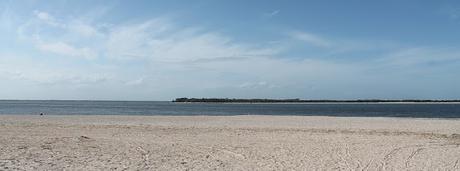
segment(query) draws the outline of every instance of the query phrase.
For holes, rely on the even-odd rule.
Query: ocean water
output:
[[[144,115],[293,115],[316,116],[336,116],[377,117],[405,117],[428,118],[460,118],[460,104],[233,104],[211,103],[180,103],[153,101],[58,101],[36,100],[0,100],[0,114],[28,114],[37,115],[40,113],[44,113],[48,115]]]

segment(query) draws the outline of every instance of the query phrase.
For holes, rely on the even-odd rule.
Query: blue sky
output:
[[[176,0],[120,1],[92,1],[78,0],[40,1],[34,0],[12,1],[5,0],[0,2],[0,99],[78,99],[101,100],[170,100],[177,97],[279,98],[326,99],[365,99],[370,98],[393,99],[460,99],[460,1],[455,1],[297,1],[239,0],[225,1],[221,0],[183,1]]]

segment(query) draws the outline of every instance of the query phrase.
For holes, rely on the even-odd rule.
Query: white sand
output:
[[[460,170],[460,120],[376,118],[305,117],[289,116],[187,116],[180,117],[162,116],[36,116],[0,115],[0,170],[164,170],[373,170]]]

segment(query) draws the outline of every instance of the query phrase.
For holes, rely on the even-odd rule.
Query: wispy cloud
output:
[[[273,17],[279,15],[280,11],[281,10],[273,10],[273,11],[265,13],[264,12],[264,16],[269,17]]]
[[[144,83],[144,78],[138,78],[138,79],[127,81],[125,84],[129,86],[133,86],[140,85],[143,83]]]
[[[154,61],[171,62],[196,61],[202,59],[208,59],[236,57],[261,56],[269,56],[277,53],[277,49],[266,47],[259,47],[246,44],[235,43],[229,38],[219,33],[193,28],[177,28],[169,20],[151,20],[146,22],[138,24],[126,25],[119,27],[115,27],[110,33],[107,45],[108,52],[110,57],[119,58],[141,57],[150,59]]]
[[[313,46],[320,47],[331,47],[332,45],[332,43],[328,40],[322,37],[311,33],[298,31],[291,31],[287,33],[291,38],[306,42],[307,43]]]
[[[38,10],[34,11],[34,15],[40,20],[50,25],[57,27],[66,27],[65,25],[58,22],[56,20],[53,16],[46,12],[40,11],[36,11]]]
[[[295,30],[289,30],[283,34],[287,35],[290,39],[296,41],[292,44],[298,45],[302,45],[301,47],[304,49],[314,50],[320,52],[322,56],[332,55],[334,56],[352,54],[354,55],[359,54],[363,54],[368,52],[387,51],[391,51],[400,48],[401,44],[397,42],[386,40],[374,40],[354,38],[333,37],[310,32]]]
[[[440,12],[445,15],[447,15],[450,19],[455,20],[460,19],[460,7],[448,6],[446,7],[444,7],[440,9]]]
[[[40,19],[46,21],[55,23],[53,22],[55,22],[54,19],[55,21],[54,17],[53,17],[49,14],[46,12],[38,11],[34,11],[35,16]]]
[[[95,27],[89,24],[82,21],[80,21],[76,20],[78,21],[73,21],[73,22],[69,24],[68,29],[83,36],[89,37],[92,36],[100,36],[101,34]]]
[[[252,89],[269,88],[273,88],[277,87],[276,85],[268,83],[269,82],[264,81],[261,81],[257,82],[246,82],[237,86],[240,88],[248,89]]]
[[[78,68],[55,65],[54,66],[47,63],[40,59],[25,60],[28,58],[7,54],[0,54],[0,78],[4,80],[15,81],[19,81],[26,82],[30,84],[48,85],[59,86],[71,86],[92,85],[97,84],[115,79],[111,73],[89,69],[86,67],[82,68]]]
[[[3,8],[5,9],[1,9],[0,18],[0,28],[12,29],[11,28],[13,23],[13,19],[12,18],[10,9],[7,7]]]
[[[19,38],[31,42],[41,52],[53,54],[64,57],[78,57],[84,59],[94,59],[98,57],[98,51],[101,50],[99,46],[93,46],[101,43],[100,39],[105,35],[90,24],[76,18],[68,19],[55,17],[47,12],[35,10],[33,13],[35,17],[30,19],[18,26],[17,31]]]
[[[77,48],[63,42],[47,43],[42,42],[38,42],[36,45],[38,49],[39,49],[45,52],[48,52],[63,56],[80,57],[82,57],[88,59],[94,59],[97,57],[97,53],[92,50],[88,48]]]
[[[77,18],[71,17],[73,18],[61,18],[59,19],[55,17],[49,13],[48,12],[35,10],[34,14],[38,21],[34,22],[34,20],[31,20],[27,23],[24,25],[46,28],[46,26],[40,24],[44,23],[50,26],[58,28],[70,32],[68,33],[78,34],[81,36],[100,36],[101,34],[96,27],[91,24],[92,23],[85,22],[85,20],[77,17]]]
[[[422,67],[427,69],[431,66],[432,67],[438,66],[453,65],[460,63],[460,51],[455,48],[446,48],[424,47],[415,47],[413,48],[408,48],[399,50],[388,54],[377,60],[378,62],[389,66],[408,67]]]

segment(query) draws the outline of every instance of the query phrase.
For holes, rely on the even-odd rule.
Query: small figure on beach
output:
[[[45,114],[43,113],[38,114],[41,116],[42,116]]]

